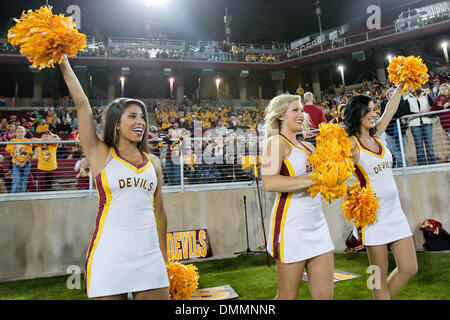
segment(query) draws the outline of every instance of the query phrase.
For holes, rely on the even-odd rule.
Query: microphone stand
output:
[[[267,251],[267,242],[265,229],[263,213],[261,198],[259,186],[259,180],[257,168],[256,163],[254,166],[254,175],[256,183],[256,187],[257,191],[259,205],[261,218],[261,222],[263,231],[264,239],[264,249],[266,254],[266,258],[268,267],[270,267],[270,260],[269,255]]]
[[[246,196],[243,196],[244,204],[245,218],[246,234],[247,248],[245,251],[237,252],[233,253],[236,254],[244,254],[244,252],[247,256],[252,253],[257,253],[259,252],[250,250],[249,243],[248,226],[247,212],[246,203]]]

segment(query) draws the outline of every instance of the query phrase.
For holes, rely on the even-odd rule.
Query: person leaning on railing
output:
[[[11,157],[12,165],[12,171],[13,177],[12,184],[12,188],[11,192],[13,193],[22,192],[20,193],[26,192],[27,186],[28,176],[31,168],[31,164],[30,160],[33,153],[31,144],[7,144],[5,151],[10,153]],[[15,138],[11,139],[10,142],[27,142],[31,140],[25,138],[26,131],[24,127],[18,126],[15,133]]]
[[[89,165],[87,159],[84,155],[77,162],[75,166],[74,170],[76,173],[76,189],[78,190],[82,190],[89,189],[89,185],[90,177],[89,179],[90,171]]]
[[[60,137],[50,131],[44,131],[41,135],[41,139],[33,138],[29,141],[38,142],[46,141],[51,143],[40,143],[33,145],[37,148],[38,160],[37,169],[38,191],[47,191],[52,190],[53,183],[54,179],[54,171],[58,168],[57,159],[57,149],[59,145]]]
[[[431,109],[432,111],[449,110],[450,106],[450,83],[442,83],[439,88],[439,96],[435,100],[433,104]],[[440,122],[444,130],[446,131],[448,139],[450,140],[450,112],[446,112],[438,114],[439,118],[440,118]]]
[[[436,160],[433,143],[433,128],[431,116],[419,116],[421,117],[411,118],[408,124],[411,130],[414,140],[416,151],[418,165],[436,164]],[[419,88],[416,90],[410,86],[404,97],[403,97],[412,114],[417,114],[419,115],[425,113],[430,112],[433,101],[430,95],[430,90]],[[424,146],[424,142],[426,147],[426,156],[425,158]]]

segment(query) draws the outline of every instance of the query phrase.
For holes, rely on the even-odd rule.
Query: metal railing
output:
[[[253,130],[229,130],[223,133],[216,129],[202,133],[198,138],[190,134],[179,135],[172,139],[166,137],[149,140],[151,152],[161,160],[164,181],[163,186],[164,192],[175,192],[245,188],[255,183],[255,169],[260,170],[261,158],[263,150],[263,133]],[[450,114],[448,109],[439,111],[408,115],[396,120],[396,124],[388,127],[386,134],[387,145],[393,156],[393,174],[408,174],[414,172],[426,172],[438,170],[449,170],[450,144],[449,135]],[[54,143],[56,141],[12,142],[0,142],[0,152],[5,158],[0,164],[3,170],[0,175],[0,201],[36,198],[42,199],[92,195],[96,193],[92,175],[88,169],[81,165],[88,174],[80,174],[81,150],[78,141],[72,140],[59,141],[60,147],[56,154],[58,167],[49,175],[43,175],[38,168],[38,160],[34,158],[30,162],[30,175],[27,179],[27,193],[11,193],[14,176],[12,165],[4,146],[9,145],[35,144],[35,154],[38,145]],[[413,120],[422,118],[422,125],[418,125]],[[50,179],[50,185],[46,184],[42,179]]]
[[[248,186],[253,182],[254,165],[259,166],[261,161],[257,153],[263,150],[256,145],[262,137],[238,137],[234,136],[224,137],[217,137],[176,139],[161,138],[149,140],[151,152],[160,158],[163,172],[163,189],[167,192],[176,192],[190,190],[189,186],[204,185],[205,188],[211,188],[211,183],[218,189],[230,189]],[[24,141],[16,142],[6,141],[0,142],[0,153],[4,158],[0,163],[0,200],[28,199],[31,194],[36,194],[38,198],[46,198],[45,193],[53,196],[57,193],[73,195],[73,192],[87,192],[92,195],[95,191],[92,175],[88,167],[81,163],[83,158],[79,142],[75,140],[65,140],[63,141]],[[19,182],[19,177],[14,175],[20,175],[25,171],[11,163],[9,152],[5,151],[5,146],[10,145],[23,146],[31,143],[34,147],[33,158],[27,162],[27,176],[24,181],[26,193],[20,192],[20,186],[15,193],[11,193],[14,184]],[[55,143],[59,144],[56,154],[57,168],[46,172],[39,169],[39,146],[47,146]],[[85,174],[80,173],[84,168]]]
[[[396,163],[394,167],[401,168],[404,172],[418,166],[426,166],[444,164],[448,164],[450,157],[450,109],[407,115],[397,119],[393,132],[386,132],[388,146]]]

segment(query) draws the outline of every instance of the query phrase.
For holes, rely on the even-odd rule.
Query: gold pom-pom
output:
[[[8,31],[8,41],[13,45],[20,47],[20,53],[25,56],[32,63],[34,67],[41,69],[48,67],[54,67],[54,63],[61,63],[65,55],[70,56],[74,56],[78,51],[83,50],[86,46],[86,36],[77,31],[75,23],[71,17],[66,17],[62,14],[56,15],[52,13],[52,7],[42,7],[35,11],[31,10],[23,11],[21,17],[17,22],[15,26]]]
[[[319,125],[320,133],[316,139],[317,146],[313,154],[308,157],[308,161],[314,166],[314,170],[311,176],[312,180],[318,183],[309,188],[308,190],[313,198],[320,192],[322,198],[329,204],[334,199],[340,198],[346,194],[347,188],[345,181],[352,176],[354,166],[351,157],[351,143],[345,130],[340,125],[328,123]]]
[[[428,82],[429,75],[427,66],[423,62],[423,61],[420,57],[410,56],[406,57],[402,56],[394,57],[391,62],[387,68],[389,77],[389,80],[397,86],[398,86],[400,82],[404,82],[403,94],[407,91],[410,86],[415,89]]]
[[[312,173],[311,178],[318,183],[312,186],[309,190],[313,198],[318,194],[316,193],[321,193],[322,199],[326,201],[327,204],[331,203],[332,200],[342,197],[346,194],[347,190],[347,186],[344,182],[349,178],[350,178],[352,174],[348,167],[347,163],[343,161],[337,162],[327,162],[317,167],[317,169]]]
[[[360,227],[362,228],[377,221],[377,209],[379,208],[379,204],[378,200],[370,187],[371,186],[362,187],[358,184],[353,183],[349,188],[350,190],[350,195],[346,194],[341,205],[344,217],[349,221],[351,221],[356,227]]]
[[[171,300],[189,300],[191,296],[197,288],[199,276],[197,272],[197,268],[193,264],[184,265],[176,261],[172,254],[169,258],[169,264],[166,265],[167,270],[169,279],[169,289]]]

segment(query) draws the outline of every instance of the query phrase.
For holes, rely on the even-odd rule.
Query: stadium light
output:
[[[173,93],[174,81],[175,81],[173,77],[171,77],[169,78],[170,88],[170,96],[172,100],[173,98]]]
[[[220,78],[216,78],[215,82],[216,84],[217,98],[219,98],[219,89],[221,80]]]
[[[151,7],[161,7],[167,5],[167,3],[170,1],[168,0],[138,0],[141,2],[148,8]]]
[[[125,77],[123,76],[120,77],[121,89],[121,97],[124,97],[124,91]]]
[[[442,47],[446,62],[446,64],[449,64],[448,49],[448,43],[444,41],[444,42],[441,43],[441,47]]]
[[[388,54],[387,57],[386,57],[389,62],[390,64],[392,60],[392,58],[393,58],[391,54]]]
[[[339,65],[338,68],[339,72],[340,71],[342,83],[345,88],[344,70],[344,66],[343,65]]]

